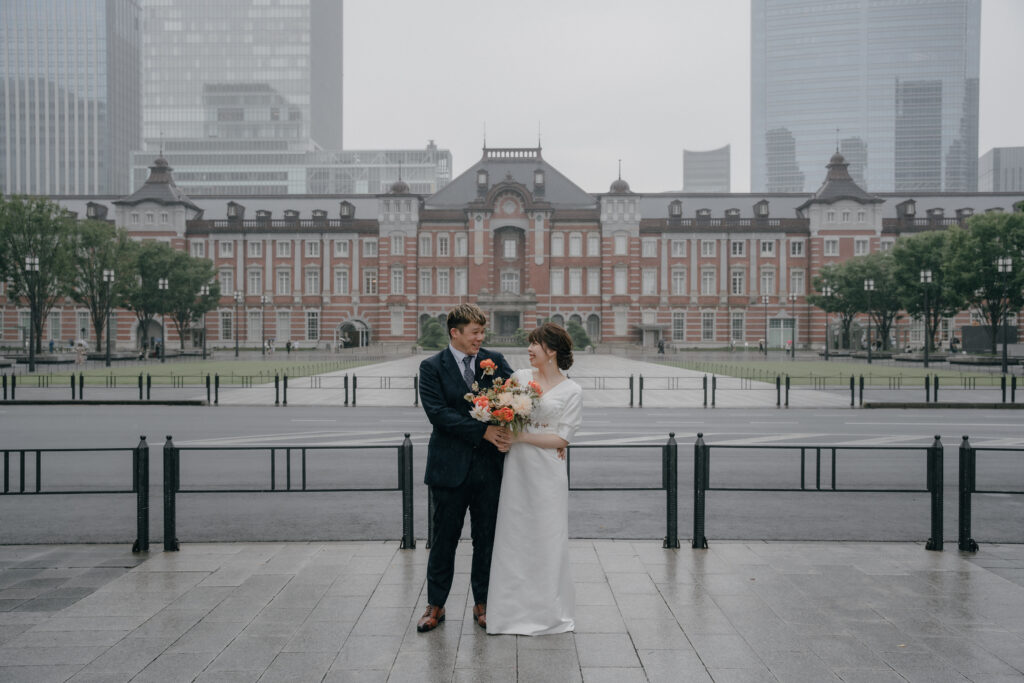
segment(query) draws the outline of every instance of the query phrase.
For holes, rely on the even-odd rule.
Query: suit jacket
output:
[[[430,486],[456,487],[466,479],[473,456],[493,458],[500,464],[504,456],[489,442],[483,439],[488,425],[471,417],[469,413],[472,406],[464,397],[470,390],[466,385],[461,369],[449,349],[445,349],[421,362],[419,387],[421,403],[433,428],[428,445],[424,482]],[[502,354],[481,348],[477,354],[475,380],[480,387],[488,387],[496,379],[504,379],[511,376],[512,370]],[[486,359],[492,359],[497,365],[495,373],[485,378],[479,364]]]

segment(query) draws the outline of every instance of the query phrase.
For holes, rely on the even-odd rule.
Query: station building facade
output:
[[[621,176],[604,193],[587,193],[550,164],[538,148],[485,148],[480,160],[433,195],[416,194],[400,179],[383,194],[187,197],[176,185],[166,159],[156,159],[145,184],[128,197],[54,197],[59,204],[80,217],[110,220],[139,240],[160,240],[214,263],[223,296],[205,320],[209,347],[253,346],[272,339],[276,346],[335,348],[378,344],[411,347],[429,319],[442,319],[454,304],[470,301],[481,305],[499,342],[546,319],[581,324],[595,343],[605,347],[713,347],[755,345],[764,338],[772,348],[794,342],[798,348],[823,347],[830,316],[806,302],[813,278],[823,265],[890,248],[899,236],[965,223],[975,212],[1021,210],[1024,193],[972,193],[868,194],[851,179],[845,159],[837,152],[827,163],[821,187],[814,193],[635,193]],[[86,311],[69,300],[52,310],[43,335],[58,341],[93,336]],[[2,297],[2,346],[16,346],[27,334],[28,309]],[[131,311],[118,311],[115,323],[116,348],[135,348],[163,331],[140,329]],[[944,337],[971,320],[966,312],[942,325]],[[167,330],[167,349],[179,348],[174,329]],[[201,340],[196,329],[186,348]]]

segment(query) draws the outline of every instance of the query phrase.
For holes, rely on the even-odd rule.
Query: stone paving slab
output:
[[[0,546],[0,682],[63,681],[596,681],[1003,681],[1024,680],[1024,545],[988,545],[975,554],[927,551],[915,544],[717,542],[706,550],[667,550],[652,541],[572,540],[570,554],[578,604],[576,633],[545,637],[489,636],[472,624],[468,582],[470,544],[461,544],[446,623],[429,634],[417,634],[414,625],[424,605],[427,549],[400,550],[397,542],[184,544],[180,551],[133,555],[125,546]]]

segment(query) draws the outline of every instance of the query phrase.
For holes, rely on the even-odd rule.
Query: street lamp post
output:
[[[867,355],[867,360],[868,364],[872,364],[872,350],[871,327],[872,322],[871,315],[872,311],[871,302],[871,293],[875,288],[875,283],[873,279],[864,279],[864,288],[868,293],[868,320],[867,343],[868,354]]]
[[[795,350],[797,325],[795,315],[795,303],[797,300],[798,296],[795,292],[791,292],[787,295],[791,305],[791,318],[792,322],[791,339],[791,358],[795,361]]]
[[[29,338],[29,372],[34,372],[35,368],[35,318],[36,312],[35,305],[34,288],[30,285],[28,288],[30,312]],[[35,282],[39,269],[39,258],[35,256],[26,256],[25,263],[26,279],[32,278],[32,284],[36,284]]]
[[[160,357],[161,363],[165,363],[165,352],[167,340],[167,333],[164,310],[166,307],[166,303],[162,300],[166,297],[162,296],[161,307],[161,313],[162,335],[160,345]],[[158,289],[165,293],[168,289],[168,278],[159,278],[158,283]]]
[[[235,357],[239,357],[239,347],[238,324],[238,307],[243,297],[241,291],[236,290],[233,296],[235,305],[234,326],[235,348]]]
[[[202,359],[206,361],[207,355],[207,348],[206,344],[207,330],[207,313],[204,309],[203,315],[202,346]],[[200,287],[199,296],[205,299],[209,294],[209,285],[204,285]],[[205,307],[205,300],[204,305]]]
[[[923,286],[924,292],[924,322],[925,328],[924,333],[925,337],[923,363],[925,368],[929,367],[929,352],[931,341],[931,336],[929,333],[929,321],[930,317],[929,300],[929,291],[932,280],[932,270],[920,270],[920,281]]]
[[[1007,282],[1012,270],[1012,257],[1000,257],[997,261],[998,272],[1000,273],[1003,286],[1003,299],[1008,298],[1008,293]],[[1003,337],[1002,360],[1002,372],[1005,376],[1008,368],[1007,349],[1008,337],[1007,314],[1009,310],[1004,309],[1003,314],[1003,323],[1002,327]],[[1007,309],[1010,303],[1007,301]]]
[[[268,298],[265,294],[260,296],[261,310],[261,335],[262,355],[266,356],[266,348],[265,325],[264,314],[265,306],[268,302]]]
[[[764,354],[767,358],[768,352],[768,317],[767,306],[769,302],[769,295],[762,295],[762,303],[764,306]]]
[[[825,314],[826,318],[825,331],[825,360],[829,361],[829,341],[830,333],[829,326],[828,313],[826,310]],[[832,298],[834,291],[830,285],[825,285],[822,290],[823,297]]]
[[[106,343],[105,366],[110,368],[111,362],[111,312],[112,306],[111,293],[111,289],[115,274],[113,269],[103,269],[103,280],[106,284],[107,304]]]

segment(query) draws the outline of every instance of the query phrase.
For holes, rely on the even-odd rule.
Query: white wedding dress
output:
[[[556,450],[516,442],[506,455],[499,501],[491,565],[487,604],[487,634],[545,635],[574,630],[575,596],[570,572],[568,542],[568,479],[566,462],[558,458]],[[536,424],[526,427],[529,432],[556,433],[570,443],[582,420],[582,388],[567,378],[542,395],[532,417]],[[534,380],[532,368],[516,371],[514,376],[523,383]]]

